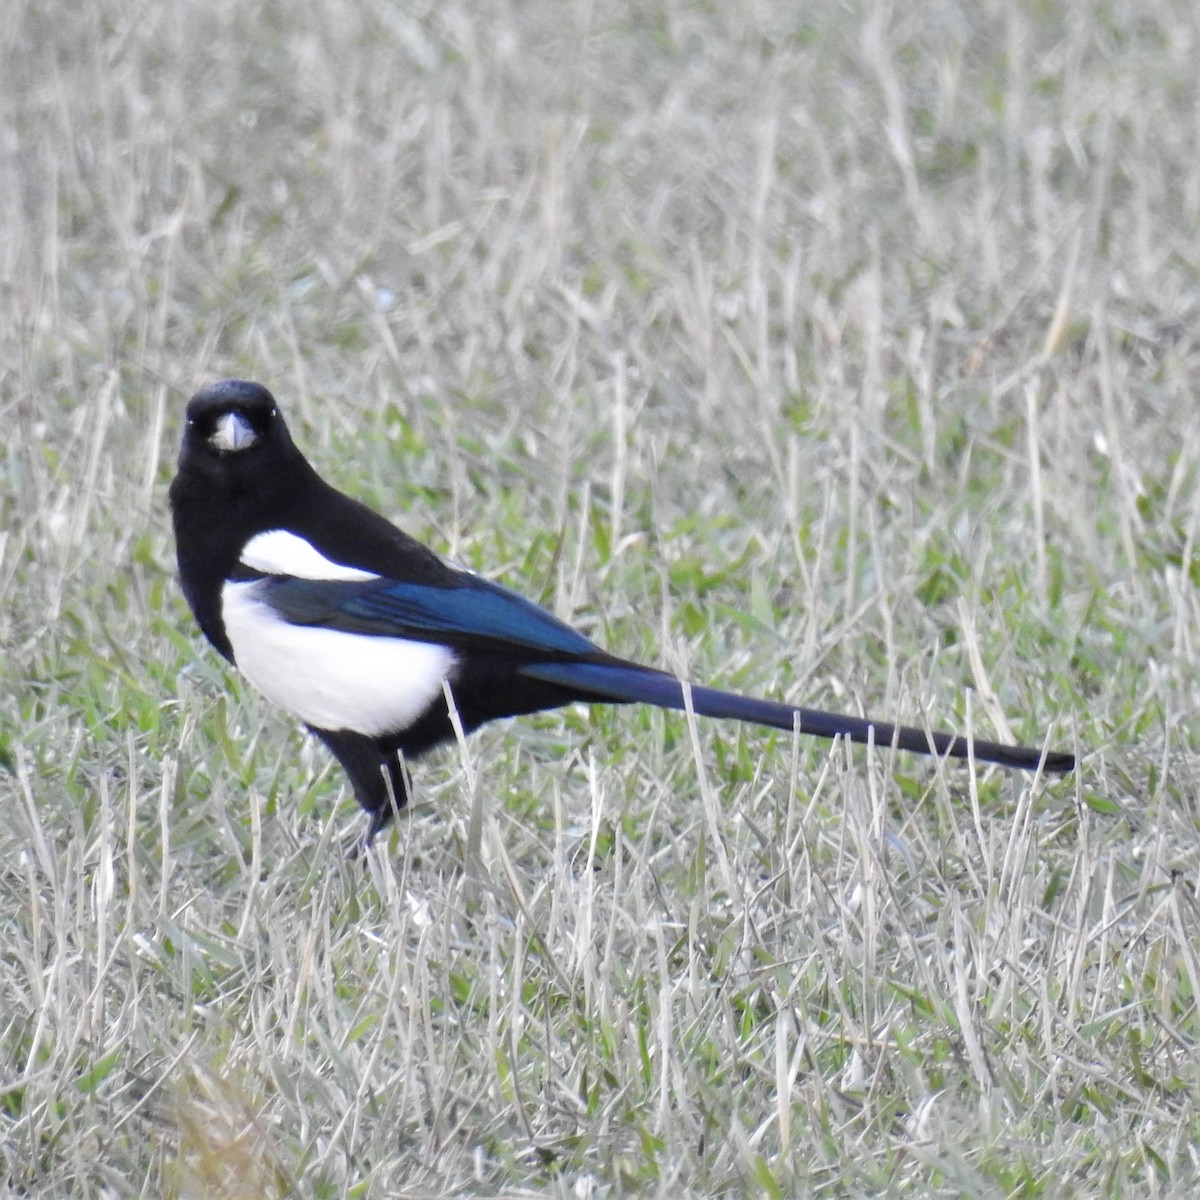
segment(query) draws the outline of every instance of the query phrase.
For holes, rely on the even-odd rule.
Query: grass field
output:
[[[0,1193],[13,1196],[178,1198],[689,1195],[1192,1196],[1200,1180],[1199,680],[1200,14],[1173,3],[661,4],[273,3],[13,0],[0,16]],[[570,710],[493,728],[416,766],[416,803],[376,854],[351,858],[364,823],[331,760],[202,646],[176,585],[165,496],[187,395],[226,375],[262,380],[279,395],[298,442],[323,474],[445,552],[545,603],[614,651],[746,692],[1079,751],[1077,775],[1047,782],[638,710]]]

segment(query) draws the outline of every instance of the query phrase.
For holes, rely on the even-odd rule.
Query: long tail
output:
[[[997,743],[777,703],[694,685],[690,690],[693,711],[708,717],[733,719],[791,731],[798,726],[800,732],[825,738],[845,737],[853,742],[901,749],[922,754],[974,759],[1010,767],[1056,773],[1071,772],[1075,766],[1074,754]],[[585,694],[587,698],[622,703],[647,703],[666,709],[685,710],[682,684],[672,676],[633,664],[578,662],[533,663],[520,670],[520,674]]]

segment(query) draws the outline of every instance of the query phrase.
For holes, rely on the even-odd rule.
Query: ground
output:
[[[1198,724],[1200,444],[1193,387],[1200,358],[1200,15],[1185,3],[666,4],[317,1],[313,4],[13,0],[0,22],[0,873],[0,1180],[18,1196],[851,1195],[1193,1195],[1200,1175]],[[187,395],[228,375],[266,382],[318,470],[440,550],[544,603],[614,651],[740,691],[1078,751],[1077,774],[1046,781],[639,710],[575,709],[495,727],[414,767],[416,803],[373,853],[354,856],[365,823],[326,753],[241,684],[197,635],[175,581],[166,492]]]

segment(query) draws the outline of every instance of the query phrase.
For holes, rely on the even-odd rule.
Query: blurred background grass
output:
[[[14,0],[0,17],[0,752],[0,1152],[6,1188],[21,1195],[848,1194],[1190,1194],[1197,1176],[1197,536],[1196,303],[1200,237],[1200,17],[1172,3],[665,4],[125,3]],[[199,644],[175,583],[164,495],[187,395],[225,375],[259,379],[277,392],[302,447],[324,475],[448,553],[550,605],[615,651],[730,686],[832,707],[1079,748],[1081,772],[1053,786],[717,726],[644,712],[568,711],[489,731],[417,768],[417,801],[383,854],[347,859],[361,825],[337,771]]]

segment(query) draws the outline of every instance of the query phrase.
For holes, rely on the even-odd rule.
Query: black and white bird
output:
[[[259,384],[231,379],[204,388],[191,399],[170,499],[183,593],[204,635],[260,692],[304,723],[342,764],[369,819],[369,842],[408,800],[401,755],[412,759],[454,736],[446,689],[466,733],[491,720],[579,702],[645,703],[679,711],[688,707],[682,682],[668,673],[614,657],[538,606],[507,589],[448,563],[375,512],[323,482],[294,444],[273,395]],[[821,736],[1046,772],[1072,771],[1072,754],[989,742],[817,711],[693,685],[689,701],[695,713]]]

